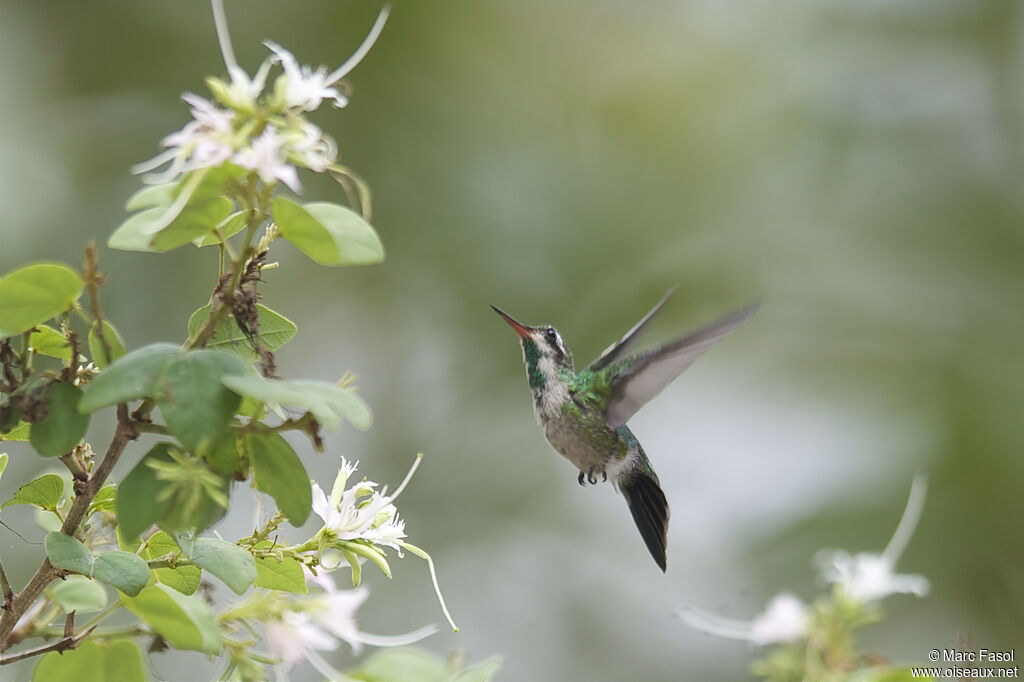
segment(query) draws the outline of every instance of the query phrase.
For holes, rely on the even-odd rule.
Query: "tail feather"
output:
[[[666,549],[667,545],[667,531],[669,516],[669,509],[666,497],[660,487],[657,476],[649,466],[644,470],[636,470],[623,474],[619,486],[624,495],[636,525],[650,553],[658,565],[665,572],[667,567]]]

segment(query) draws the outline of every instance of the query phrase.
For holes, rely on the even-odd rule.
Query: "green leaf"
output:
[[[8,453],[0,453],[0,479],[7,468],[9,461],[9,457]]]
[[[197,589],[201,581],[202,571],[199,567],[192,565],[183,565],[172,568],[165,568],[153,569],[153,573],[158,581],[169,586],[186,595],[193,594]],[[164,559],[183,556],[182,551],[170,535],[163,531],[158,531],[149,538],[141,553],[142,558],[147,560]]]
[[[248,220],[247,212],[239,211],[230,215],[221,222],[217,227],[217,232],[211,232],[201,237],[194,239],[193,242],[197,247],[211,246],[220,244],[246,227]]]
[[[80,412],[88,414],[106,406],[151,396],[154,392],[156,382],[168,366],[183,355],[181,348],[172,344],[158,343],[135,350],[116,361],[94,378],[86,388],[78,407]]]
[[[92,571],[92,575],[95,579],[110,585],[130,596],[137,596],[149,581],[150,573],[147,563],[135,554],[122,551],[111,551],[95,555]]]
[[[47,595],[60,606],[67,613],[73,612],[84,613],[99,611],[107,605],[107,594],[103,587],[96,582],[83,576],[73,575],[63,580],[53,582],[46,589]]]
[[[146,682],[149,677],[145,667],[142,654],[138,646],[134,641],[126,639],[112,640],[100,640],[89,638],[84,641],[75,649],[63,652],[50,652],[41,657],[33,670],[32,682],[138,682]]]
[[[44,545],[48,557],[53,567],[91,576],[94,559],[92,554],[87,547],[77,540],[65,534],[58,532],[50,532],[45,536]]]
[[[358,214],[340,205],[323,202],[317,202],[301,205],[279,196],[272,203],[272,213],[282,236],[312,259],[320,264],[332,266],[364,265],[378,263],[384,259],[383,247],[374,229]]]
[[[220,195],[206,200],[192,201],[165,227],[154,234],[150,244],[156,251],[165,252],[189,243],[198,238],[208,234],[231,214],[233,206],[230,200]],[[161,220],[166,219],[161,215]]]
[[[169,206],[174,200],[178,183],[171,182],[161,184],[144,186],[134,193],[127,201],[124,209],[129,212],[134,212],[143,209]]]
[[[143,590],[136,598],[121,597],[125,607],[148,624],[162,637],[177,649],[195,650],[216,655],[220,650],[220,632],[216,619],[209,606],[197,595],[185,595],[165,585],[155,584]]]
[[[100,489],[89,506],[88,515],[98,512],[115,512],[117,487],[115,484],[109,484]]]
[[[253,468],[253,485],[256,489],[266,493],[273,498],[282,512],[294,526],[299,526],[307,519],[311,509],[311,484],[307,473],[298,456],[287,442],[278,434],[249,433],[244,439],[245,452]]]
[[[454,682],[490,682],[503,665],[503,661],[499,658],[491,658],[462,672],[454,677]]]
[[[37,354],[56,358],[66,362],[71,360],[72,350],[68,339],[55,329],[44,325],[38,325],[29,337],[29,347]]]
[[[187,353],[170,364],[157,383],[155,394],[156,401],[171,433],[192,452],[197,452],[204,444],[213,442],[222,435],[240,404],[240,397],[225,387],[221,381],[222,377],[229,374],[240,374],[250,370],[250,366],[235,355],[218,351],[198,350]]]
[[[0,279],[0,338],[20,333],[67,311],[81,295],[83,284],[77,273],[66,265],[55,263],[38,263],[16,269]]]
[[[36,506],[48,511],[55,511],[63,495],[64,489],[64,480],[57,474],[46,474],[22,486],[16,491],[11,499],[5,503],[0,508],[25,504]]]
[[[451,682],[451,678],[444,666],[444,661],[425,651],[404,648],[378,651],[367,659],[360,668],[348,674],[354,678],[368,682]]]
[[[256,306],[259,323],[259,337],[265,348],[270,351],[275,351],[293,338],[297,329],[291,321],[263,305]],[[254,349],[251,341],[241,329],[233,317],[229,317],[216,330],[206,345],[207,349],[232,352],[251,361],[257,360],[258,356]],[[209,318],[211,306],[207,305],[195,311],[188,321],[188,336],[193,339],[201,327]]]
[[[177,542],[187,556],[203,569],[217,577],[235,593],[241,595],[256,580],[257,571],[253,557],[248,551],[234,544],[215,538],[199,538],[191,539],[180,535]]]
[[[108,364],[101,341],[97,333],[98,323],[94,323],[90,329],[88,336],[88,345],[91,357],[94,363],[102,369],[106,369],[110,364],[124,356],[126,352],[124,343],[119,333],[112,324],[105,320],[102,323],[104,337],[108,343],[111,357]]]
[[[0,441],[28,441],[30,436],[31,424],[23,421],[18,421],[15,426],[6,433],[0,435]]]
[[[232,212],[232,203],[225,197],[216,197],[187,204],[170,220],[169,212],[178,210],[178,205],[162,206],[146,209],[129,217],[115,231],[108,240],[107,245],[114,249],[145,252],[165,252],[186,244],[208,233]]]
[[[120,484],[116,502],[119,529],[126,540],[131,540],[137,537],[162,517],[168,505],[168,501],[158,499],[168,483],[157,478],[156,472],[146,464],[150,461],[173,462],[170,452],[171,444],[164,442],[155,444],[123,480]]]
[[[220,438],[204,453],[204,457],[210,469],[226,480],[241,476],[240,481],[247,477],[247,472],[243,471],[243,461],[239,452],[238,437],[235,433],[229,431]]]
[[[30,441],[34,449],[42,456],[56,456],[68,453],[79,443],[88,428],[91,416],[79,412],[77,407],[82,395],[82,390],[69,383],[61,382],[53,382],[46,391],[47,413],[43,419],[33,424],[30,430]]]
[[[305,575],[301,562],[291,557],[283,557],[279,558],[271,556],[255,559],[257,574],[255,587],[302,594],[308,593]],[[269,541],[264,541],[255,546],[260,549],[272,546]]]
[[[369,682],[489,682],[502,664],[499,659],[491,659],[461,672],[450,672],[445,660],[429,652],[408,648],[398,648],[378,651],[367,659],[359,668],[347,674],[354,679]]]
[[[222,380],[226,386],[240,395],[263,401],[272,409],[279,410],[282,405],[291,405],[307,409],[325,429],[336,431],[341,428],[341,417],[346,417],[357,429],[366,430],[372,425],[372,415],[365,403],[354,391],[324,382],[311,380],[299,380],[287,381],[269,380],[254,374],[243,376],[227,376]]]

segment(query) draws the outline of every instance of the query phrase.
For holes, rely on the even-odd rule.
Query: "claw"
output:
[[[597,483],[597,479],[594,475],[594,470],[593,468],[588,471],[587,475],[587,479],[589,483],[593,485]]]
[[[602,471],[603,479],[604,482],[607,482],[608,478],[608,476],[606,470],[604,471]]]
[[[584,479],[585,473],[581,470],[578,477],[578,482],[580,486],[584,486],[585,484]]]

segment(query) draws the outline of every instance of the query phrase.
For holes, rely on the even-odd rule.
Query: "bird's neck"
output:
[[[535,411],[542,424],[559,413],[563,404],[570,399],[568,381],[572,373],[572,367],[559,364],[554,358],[544,352],[529,338],[523,341],[523,355],[530,387],[533,394]]]

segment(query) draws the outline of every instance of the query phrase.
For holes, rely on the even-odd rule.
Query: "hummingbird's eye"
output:
[[[549,327],[545,332],[545,337],[549,342],[553,344],[553,345],[557,343],[557,333],[554,329]]]

